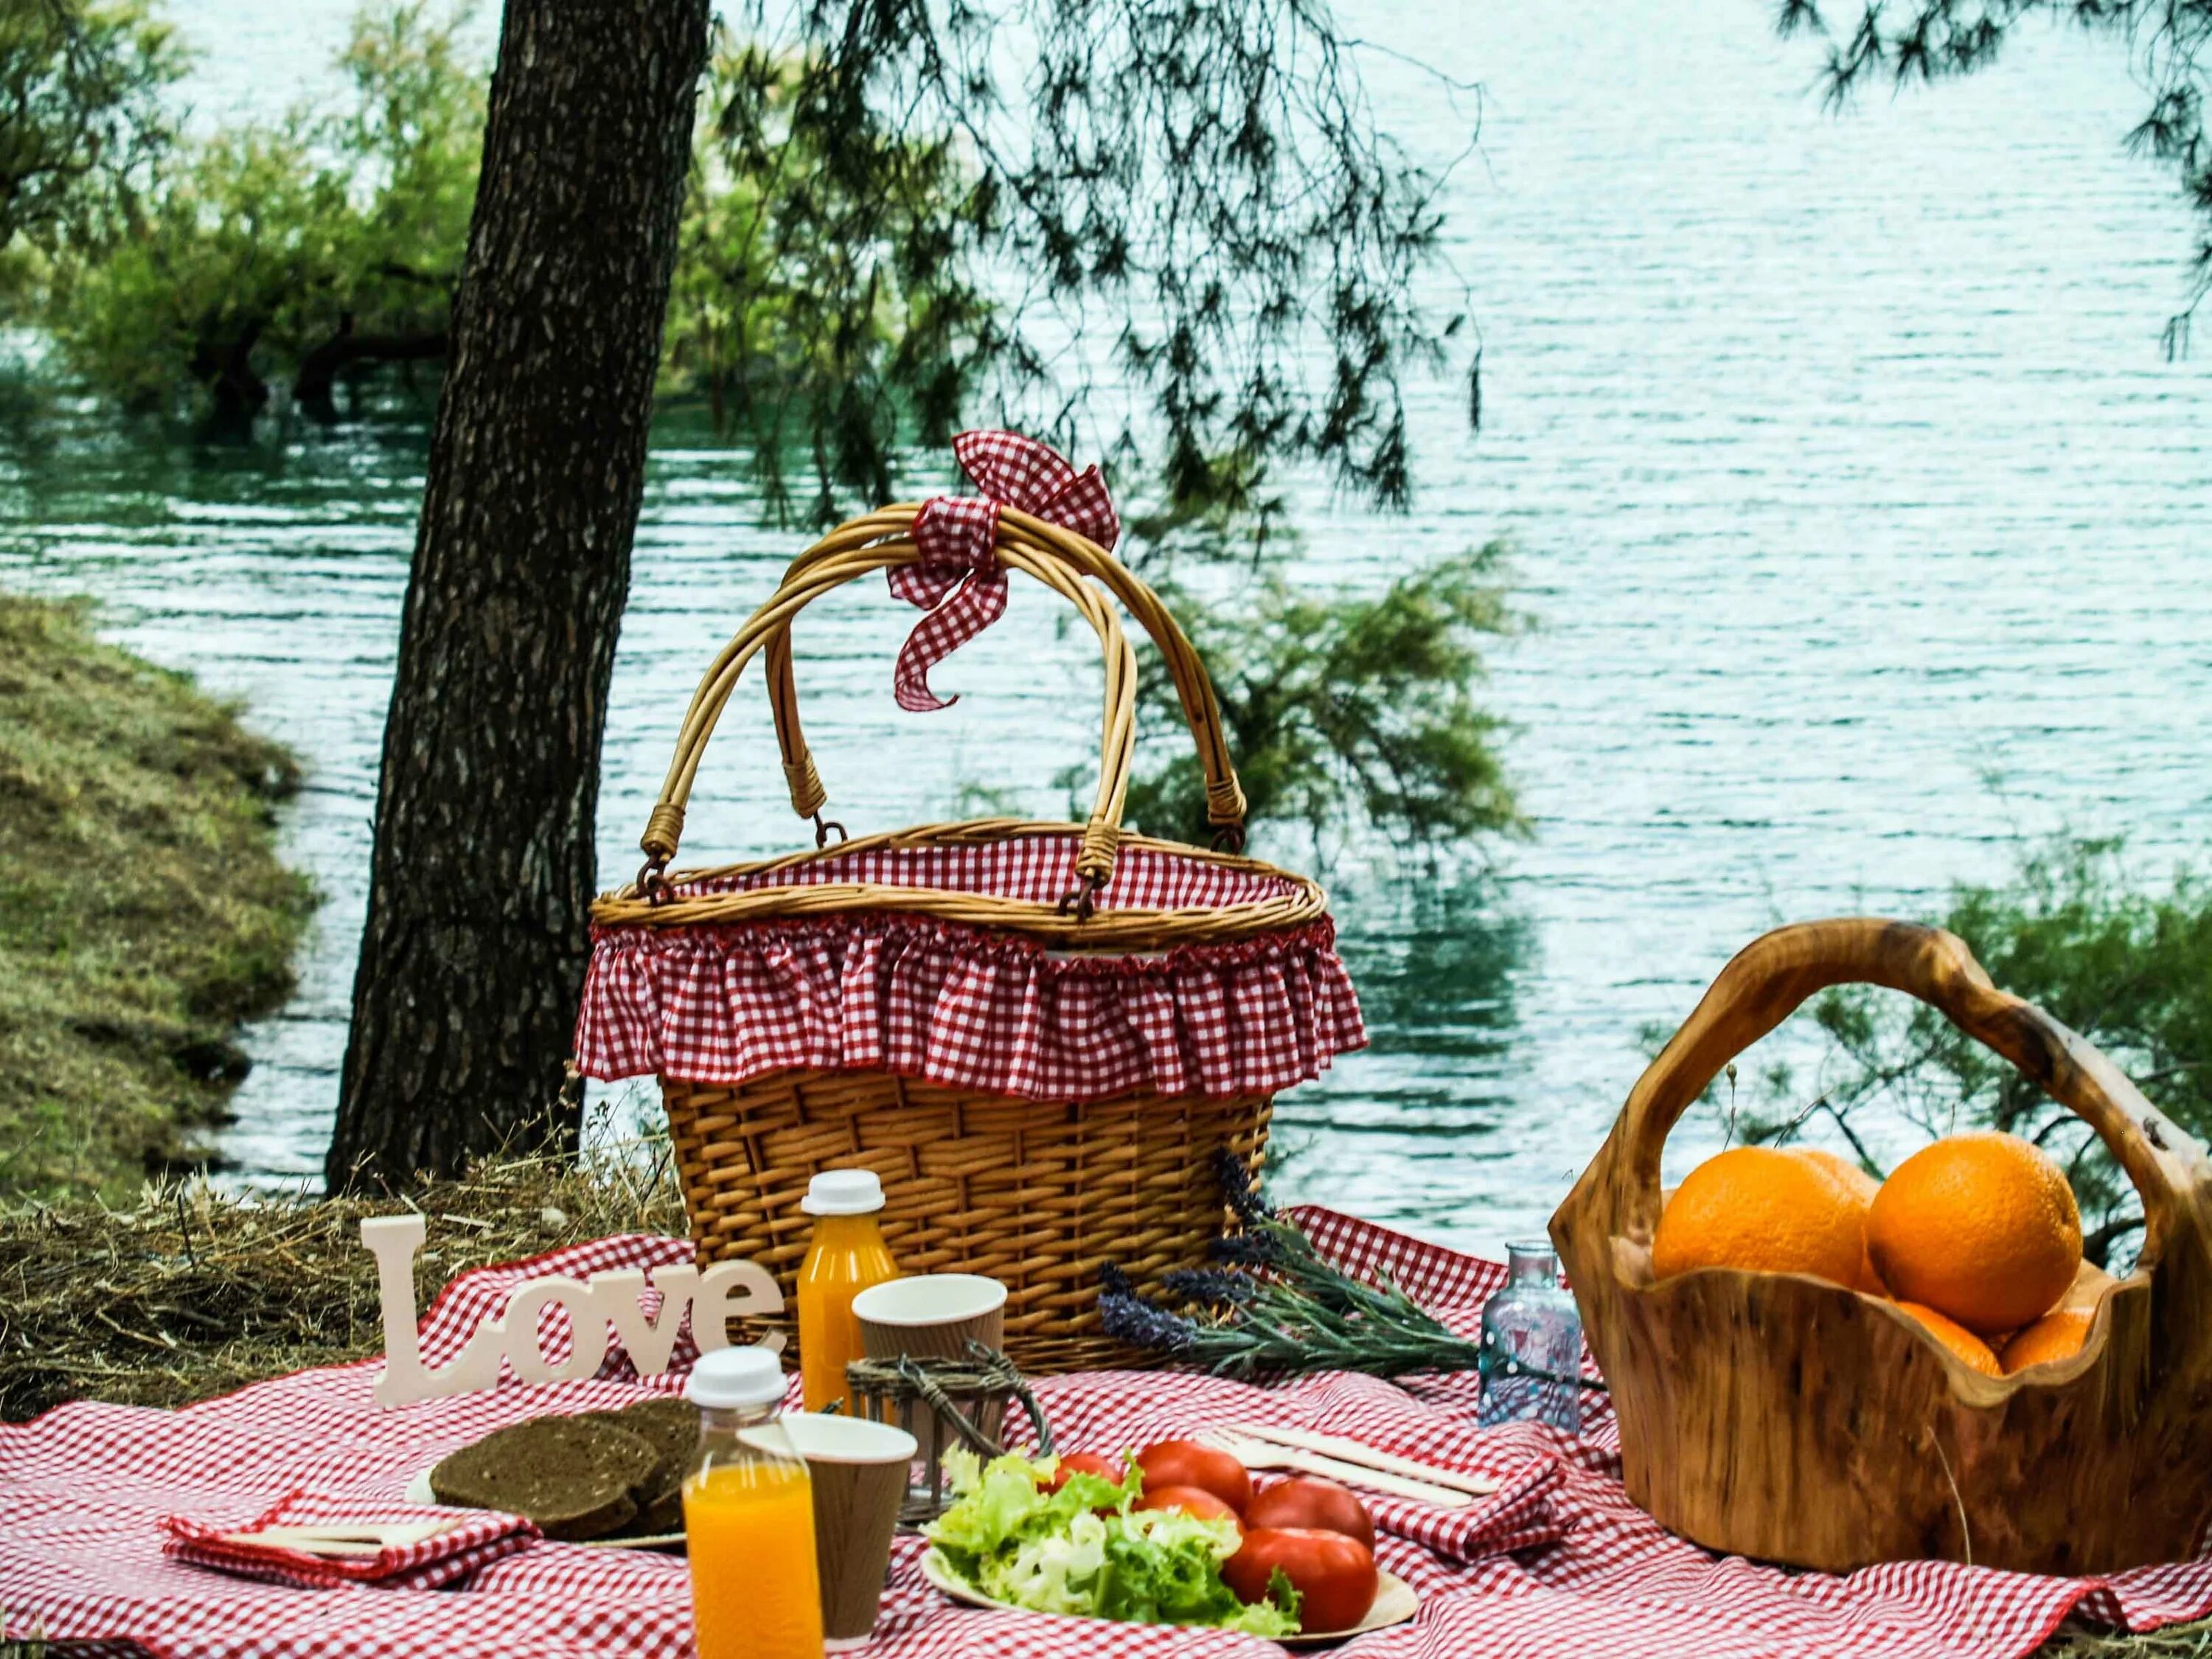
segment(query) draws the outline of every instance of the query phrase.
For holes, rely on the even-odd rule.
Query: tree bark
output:
[[[586,911],[596,882],[593,825],[605,704],[642,488],[652,395],[690,155],[696,83],[706,54],[708,0],[507,0],[489,100],[482,169],[432,448],[384,748],[369,905],[327,1177],[333,1187],[399,1182],[418,1170],[447,1173],[542,1122],[572,1139],[577,1104],[561,1090],[587,949]]]

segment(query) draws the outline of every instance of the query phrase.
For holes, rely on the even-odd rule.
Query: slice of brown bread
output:
[[[588,1414],[641,1437],[654,1447],[658,1460],[653,1474],[635,1495],[640,1513],[621,1531],[631,1536],[656,1536],[684,1531],[681,1484],[690,1471],[701,1439],[699,1408],[680,1397],[662,1397],[640,1401],[616,1412]]]
[[[605,1536],[623,1527],[638,1514],[637,1496],[653,1479],[660,1455],[647,1439],[600,1414],[533,1419],[499,1431],[446,1457],[430,1471],[431,1490],[441,1503],[520,1514],[536,1522],[549,1538],[574,1541]]]

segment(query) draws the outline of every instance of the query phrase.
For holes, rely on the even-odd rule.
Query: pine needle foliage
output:
[[[1477,701],[1486,641],[1511,635],[1520,626],[1503,586],[1503,547],[1494,544],[1393,580],[1379,594],[1306,592],[1271,566],[1236,604],[1207,605],[1169,583],[1172,603],[1209,666],[1253,819],[1302,823],[1316,838],[1342,835],[1367,822],[1424,850],[1487,833],[1526,832],[1497,749],[1502,722]],[[1156,653],[1141,658],[1139,691],[1143,722],[1163,739],[1141,747],[1156,759],[1131,784],[1129,820],[1151,832],[1202,842],[1208,833],[1202,777],[1185,763],[1170,738],[1183,719],[1173,684]]]
[[[2070,27],[2082,36],[2100,39],[2122,52],[2149,105],[2125,137],[2126,149],[2172,170],[2198,221],[2185,305],[2166,324],[2163,342],[2170,357],[2186,349],[2192,316],[2212,289],[2212,146],[2203,125],[2212,19],[2212,0],[1854,0],[1832,23],[1818,0],[1780,0],[1776,17],[1781,35],[1815,35],[1826,48],[1821,82],[1832,107],[1844,105],[1869,82],[1899,87],[1964,76],[1990,67],[2025,26]]]
[[[2068,836],[2028,851],[2009,879],[1957,888],[1939,923],[1964,940],[1998,986],[2033,1003],[2102,1049],[2177,1125],[2201,1139],[2212,1135],[2212,884],[2185,869],[2162,888],[2143,884],[2125,864],[2120,842]],[[1876,1105],[1901,1115],[1932,1136],[1984,1126],[2019,1134],[2045,1148],[2069,1173],[2084,1212],[2085,1253],[2101,1266],[2130,1262],[2140,1242],[2141,1207],[2131,1186],[2092,1131],[2010,1066],[1925,1006],[1859,986],[1824,993],[1810,1011],[1831,1045],[1810,1105],[1790,1104],[1803,1092],[1786,1066],[1767,1071],[1760,1109],[1742,1127],[1752,1140],[1785,1140],[1817,1115],[1841,1127],[1879,1176],[1859,1127]]]

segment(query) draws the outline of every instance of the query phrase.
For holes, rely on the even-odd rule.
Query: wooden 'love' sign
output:
[[[647,1274],[635,1269],[598,1273],[585,1279],[555,1275],[526,1280],[514,1286],[500,1316],[486,1320],[473,1332],[459,1356],[441,1367],[430,1367],[420,1350],[412,1261],[427,1237],[425,1218],[410,1214],[362,1219],[360,1237],[377,1262],[386,1364],[374,1389],[377,1404],[388,1407],[495,1386],[505,1364],[521,1382],[575,1381],[596,1376],[607,1353],[610,1328],[641,1376],[665,1373],[688,1313],[695,1343],[702,1353],[728,1346],[728,1319],[770,1317],[782,1311],[783,1297],[770,1273],[751,1261],[721,1261],[703,1272],[690,1264],[654,1269],[649,1288],[660,1297],[657,1313],[648,1317],[641,1299],[648,1289]],[[566,1312],[573,1336],[569,1353],[557,1364],[547,1360],[538,1344],[538,1324],[544,1310],[557,1304]],[[763,1346],[780,1351],[784,1339],[772,1334]]]

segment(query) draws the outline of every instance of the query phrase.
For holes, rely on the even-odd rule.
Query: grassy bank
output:
[[[298,787],[298,769],[283,749],[242,729],[231,709],[204,695],[186,678],[155,668],[92,637],[85,608],[0,595],[0,1191],[43,1195],[74,1193],[113,1198],[136,1192],[145,1176],[193,1161],[195,1136],[217,1122],[246,1061],[232,1040],[237,1023],[277,1007],[293,987],[290,957],[313,906],[308,884],[276,858],[274,811]]]

